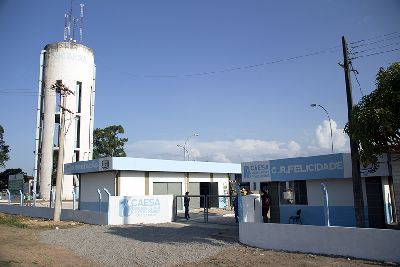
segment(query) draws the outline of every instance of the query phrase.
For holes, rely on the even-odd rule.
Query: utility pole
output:
[[[365,227],[364,208],[363,194],[361,178],[360,171],[360,164],[358,146],[357,142],[349,134],[350,142],[352,169],[353,192],[354,198],[354,202],[356,222],[356,227]],[[353,108],[352,92],[349,63],[348,52],[346,40],[344,36],[342,36],[342,41],[344,62],[343,66],[345,75],[346,89],[348,112],[348,119],[350,125],[351,123],[351,112]]]
[[[63,181],[63,169],[64,147],[64,140],[65,112],[73,113],[66,108],[67,99],[67,95],[74,93],[65,86],[63,85],[61,80],[57,80],[56,84],[54,84],[51,88],[60,92],[60,98],[61,96],[60,104],[60,108],[61,114],[59,132],[59,143],[58,158],[56,176],[56,185],[55,202],[53,218],[54,222],[59,222],[61,215],[61,204]]]

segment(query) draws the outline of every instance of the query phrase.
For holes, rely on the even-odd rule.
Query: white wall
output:
[[[381,261],[388,261],[400,263],[400,247],[398,243],[400,239],[400,231],[395,230],[362,228],[314,226],[308,225],[286,224],[262,223],[240,223],[239,228],[239,240],[244,244],[265,249],[272,249],[299,252],[346,256]]]
[[[145,172],[125,171],[120,171],[119,176],[120,189],[119,196],[124,196],[145,195]]]
[[[261,195],[259,194],[252,194],[250,195],[242,196],[243,214],[243,222],[247,223],[248,222],[257,222],[262,223],[263,221],[262,214]]]
[[[107,188],[111,195],[115,195],[115,172],[100,172],[96,173],[91,173],[81,174],[80,182],[81,182],[80,188],[81,188],[80,202],[98,202],[98,196],[97,189],[100,189],[102,194],[102,198],[106,201],[104,198],[106,195],[103,188]]]
[[[156,196],[131,196],[127,197],[121,196],[114,196],[110,197],[108,216],[108,225],[137,224],[164,223],[173,221],[173,195],[158,195]]]
[[[192,182],[210,182],[210,173],[189,173],[189,181]]]
[[[93,211],[80,210],[62,209],[61,214],[61,221],[76,221],[90,224],[103,225],[107,225],[107,214]],[[35,218],[40,218],[53,219],[54,212],[52,208],[40,207],[32,207],[13,205],[0,205],[0,212],[11,214],[17,214]]]
[[[308,206],[323,206],[323,196],[321,186],[322,181],[326,186],[329,197],[329,206],[353,206],[354,204],[353,192],[352,179],[336,179],[314,180],[306,180],[307,188]]]

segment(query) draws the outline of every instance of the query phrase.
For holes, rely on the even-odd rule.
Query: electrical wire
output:
[[[392,52],[400,50],[400,48],[397,48],[389,50],[385,51],[382,51],[370,54],[365,55],[361,55],[350,59],[350,60],[354,60],[359,58],[368,57],[381,54]]]
[[[377,41],[364,43],[359,45],[350,47],[352,49],[354,49],[360,47],[371,45],[384,42],[387,41],[393,40],[399,38],[400,38],[400,35],[396,36],[390,38],[378,40]]]
[[[394,45],[396,45],[400,44],[400,42],[395,42],[397,43],[393,43],[385,45],[374,47],[360,51],[352,52],[353,53],[348,52],[351,54],[355,55],[361,53],[363,53],[369,51],[378,49],[383,48]]]

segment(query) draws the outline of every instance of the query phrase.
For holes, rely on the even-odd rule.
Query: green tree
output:
[[[5,162],[10,159],[8,154],[10,150],[9,151],[9,146],[5,144],[4,139],[3,141],[4,130],[2,126],[0,124],[0,167],[5,167]]]
[[[376,80],[376,89],[368,95],[364,96],[358,104],[354,108],[350,116],[350,120],[345,127],[345,132],[350,135],[359,145],[360,155],[360,159],[363,164],[371,164],[376,167],[378,163],[378,157],[384,153],[400,153],[400,62],[396,62],[386,69],[382,68],[378,72]]]
[[[16,169],[7,169],[4,171],[0,173],[0,190],[8,188],[8,183],[9,175],[13,175],[23,173],[22,170],[23,169],[18,168]]]
[[[94,159],[98,158],[107,157],[122,157],[126,156],[124,149],[124,145],[128,140],[128,138],[121,138],[117,136],[124,133],[124,128],[120,125],[113,125],[107,127],[103,129],[97,128],[94,131],[94,142],[93,157]]]

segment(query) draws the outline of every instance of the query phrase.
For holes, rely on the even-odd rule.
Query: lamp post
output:
[[[194,133],[193,135],[188,136],[186,140],[183,145],[178,144],[177,147],[181,147],[183,150],[184,161],[186,161],[186,153],[190,153],[189,152],[186,147],[187,144],[189,140],[192,136],[195,136],[196,137],[200,135],[198,133]]]
[[[332,129],[331,120],[328,112],[322,105],[316,104],[311,104],[310,106],[312,107],[316,107],[317,106],[323,109],[327,115],[329,122],[330,128],[331,144],[331,150],[333,154],[334,151],[333,146],[334,148],[333,141],[333,136]]]

